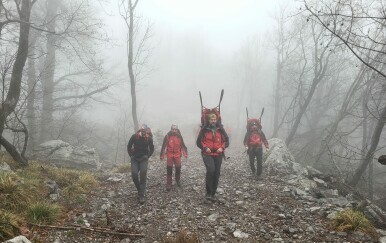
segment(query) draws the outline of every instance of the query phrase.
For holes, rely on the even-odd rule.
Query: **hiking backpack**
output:
[[[149,139],[149,138],[153,138],[153,135],[150,128],[148,127],[147,126],[145,138],[147,142]],[[136,135],[137,140],[140,136],[139,134],[140,130],[138,130],[136,134]]]
[[[211,109],[209,108],[204,107],[203,105],[201,92],[199,91],[200,100],[201,104],[201,127],[205,126],[207,123],[207,116],[210,114],[215,114],[217,117],[217,121],[216,125],[218,125],[218,126],[222,124],[221,121],[221,111],[220,107],[224,93],[224,90],[222,89],[218,106],[215,107]]]
[[[260,130],[262,129],[261,122],[261,118],[264,112],[264,107],[262,110],[262,114],[261,112],[260,118],[249,118],[248,110],[246,107],[247,121],[247,125],[246,127],[248,132],[252,130],[251,129],[254,124],[257,125],[258,129]]]

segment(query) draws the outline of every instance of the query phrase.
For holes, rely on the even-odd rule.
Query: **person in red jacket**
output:
[[[180,179],[181,175],[181,154],[187,159],[187,148],[184,143],[181,133],[177,125],[172,125],[170,130],[165,137],[163,142],[160,155],[160,159],[163,160],[166,152],[167,158],[167,181],[166,190],[170,192],[172,185],[172,180],[173,164],[175,167],[175,180],[178,187],[181,187]]]
[[[269,145],[264,133],[263,133],[261,124],[260,124],[259,120],[255,119],[252,120],[250,124],[247,125],[247,133],[245,134],[244,141],[244,145],[247,150],[247,152],[249,156],[250,165],[252,172],[253,175],[257,177],[255,178],[259,180],[262,172],[262,157],[263,153],[262,144],[266,147],[266,151],[270,150],[269,149]],[[256,156],[257,166],[257,170],[256,170],[254,161]]]
[[[211,201],[215,201],[215,195],[218,185],[222,161],[224,155],[224,151],[229,145],[229,140],[228,136],[226,132],[221,124],[217,124],[217,118],[216,114],[209,114],[207,117],[207,123],[201,129],[197,138],[196,144],[201,150],[203,161],[206,167],[206,199]]]

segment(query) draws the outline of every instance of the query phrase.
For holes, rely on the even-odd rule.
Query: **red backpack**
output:
[[[200,100],[201,104],[201,127],[205,126],[207,123],[207,116],[210,114],[215,114],[217,118],[217,125],[221,125],[222,124],[221,119],[221,113],[220,115],[221,110],[220,107],[222,99],[224,94],[224,90],[222,89],[218,106],[215,106],[217,107],[211,109],[209,108],[204,107],[203,105],[201,92],[199,91]]]
[[[149,138],[153,138],[153,135],[150,128],[148,127],[147,126],[145,138],[147,142],[149,139]],[[136,138],[139,139],[140,135],[139,132],[140,134],[140,130],[138,130],[136,134]]]
[[[261,146],[262,142],[261,136],[260,136],[258,131],[252,131],[248,141],[248,145],[251,146]]]
[[[256,125],[258,129],[262,130],[261,120],[262,116],[264,113],[264,108],[263,108],[261,113],[260,118],[249,118],[248,110],[246,106],[247,121],[247,125],[246,127],[248,132],[250,132],[253,125]]]

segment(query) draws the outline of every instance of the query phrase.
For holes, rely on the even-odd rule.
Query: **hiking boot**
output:
[[[146,201],[145,197],[143,195],[139,197],[139,203],[143,205]]]
[[[181,187],[182,186],[180,181],[177,181],[176,183],[177,187]]]
[[[211,201],[213,202],[217,202],[218,200],[218,199],[215,195],[211,195],[210,198]]]
[[[212,196],[208,194],[206,194],[205,199],[207,201],[213,201],[211,200]]]
[[[262,180],[262,176],[260,175],[256,175],[255,178],[256,181],[258,181]]]

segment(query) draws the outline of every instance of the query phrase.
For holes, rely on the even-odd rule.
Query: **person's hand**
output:
[[[223,148],[219,148],[218,150],[217,148],[217,153],[222,153],[224,151]]]
[[[207,153],[211,153],[211,152],[210,148],[206,147],[205,148],[205,152]]]
[[[266,148],[266,152],[269,152],[270,149],[268,148]]]
[[[245,150],[248,150],[248,146],[245,146]]]

